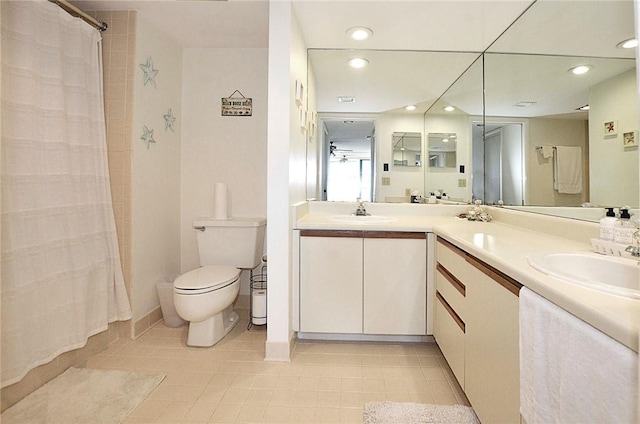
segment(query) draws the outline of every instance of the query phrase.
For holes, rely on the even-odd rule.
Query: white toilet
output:
[[[242,269],[253,269],[261,263],[262,252],[266,223],[266,219],[235,217],[227,220],[210,220],[193,222],[196,230],[198,248],[201,267],[179,276],[174,282],[174,305],[179,316],[190,323],[187,342],[188,346],[205,347],[212,346],[232,330],[239,320],[239,316],[233,310],[233,304],[239,292],[240,286],[240,274]]]

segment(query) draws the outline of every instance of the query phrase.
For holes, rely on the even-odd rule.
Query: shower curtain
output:
[[[83,347],[90,336],[106,330],[109,322],[131,319],[131,313],[123,278],[118,249],[109,183],[101,68],[100,33],[86,23],[69,15],[47,0],[31,1],[2,1],[1,55],[2,107],[2,182],[1,325],[1,367],[2,387],[18,382],[30,370],[51,360],[63,352]]]

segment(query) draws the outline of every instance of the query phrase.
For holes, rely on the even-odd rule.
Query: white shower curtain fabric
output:
[[[98,31],[45,0],[29,1],[1,1],[2,103],[2,259],[0,294],[1,298],[1,369],[2,387],[20,381],[28,371],[53,359],[61,353],[84,346],[90,336],[106,330],[110,322],[131,319],[131,313],[121,268],[110,192],[102,85],[101,37]]]

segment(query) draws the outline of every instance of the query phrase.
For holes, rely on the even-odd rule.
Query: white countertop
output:
[[[393,231],[410,231],[433,232],[508,275],[532,290],[613,338],[637,352],[640,332],[640,300],[631,299],[602,292],[554,278],[532,268],[527,261],[527,255],[535,253],[568,252],[592,252],[589,245],[568,239],[494,221],[487,223],[470,221],[449,216],[393,215],[397,220],[392,223],[363,224],[337,221],[331,218],[332,213],[309,213],[298,219],[295,228],[300,229]]]

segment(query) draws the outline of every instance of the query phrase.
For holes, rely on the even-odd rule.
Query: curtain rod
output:
[[[80,18],[98,30],[102,32],[108,29],[108,25],[104,22],[100,22],[91,16],[85,13],[70,3],[66,0],[47,0],[57,5],[67,12],[73,16]]]

